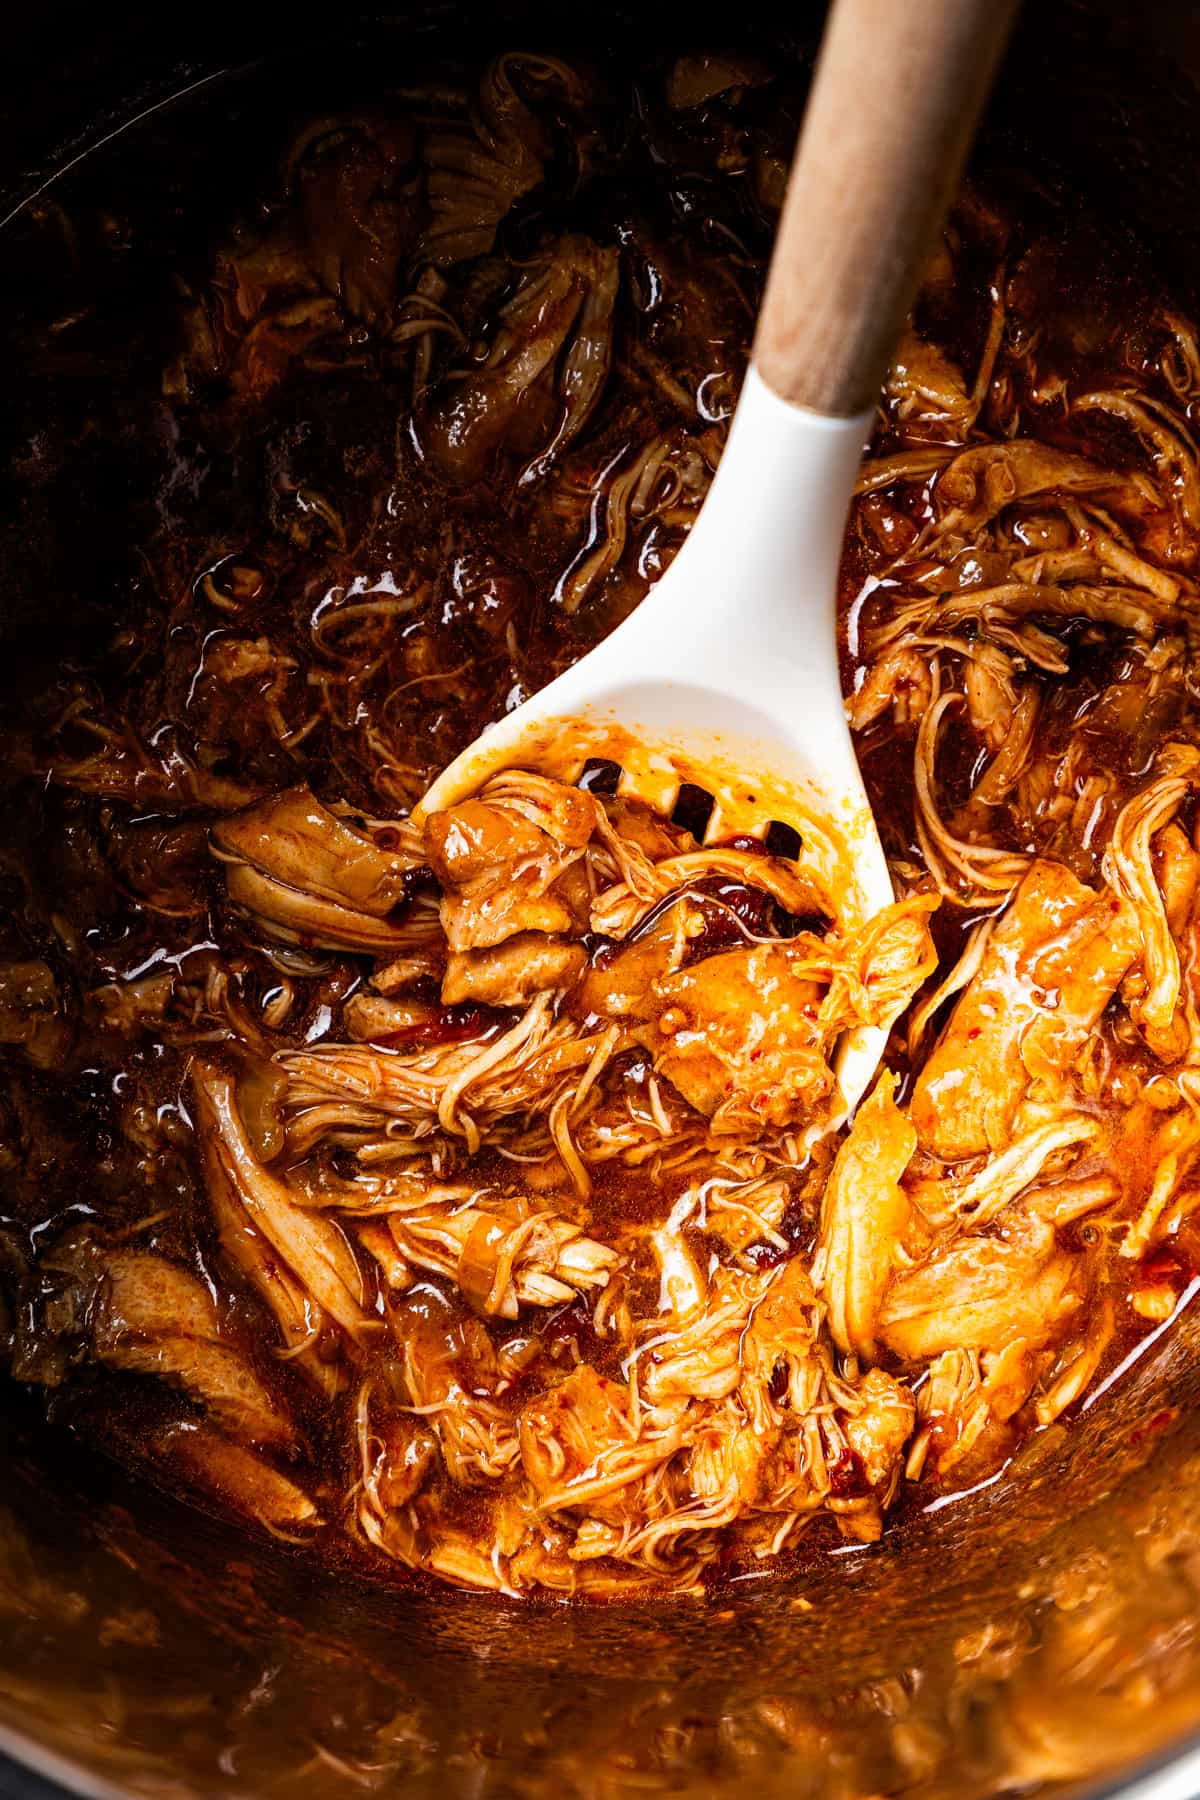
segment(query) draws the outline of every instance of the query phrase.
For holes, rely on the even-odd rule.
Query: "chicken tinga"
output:
[[[799,98],[755,58],[690,56],[625,77],[539,55],[503,55],[469,81],[444,69],[369,108],[319,117],[176,275],[156,419],[171,471],[106,627],[7,704],[0,1040],[8,1047],[0,1224],[0,1352],[18,1382],[43,1385],[58,1416],[143,1472],[322,1554],[524,1596],[676,1592],[881,1534],[889,1508],[975,1485],[1016,1457],[1027,1435],[1070,1415],[1192,1294],[1200,1197],[1200,729],[1194,696],[1200,348],[1188,318],[1122,273],[1100,233],[1011,181],[959,201],[895,359],[851,518],[843,571],[847,703],[895,878],[896,904],[854,931],[787,841],[706,837],[687,789],[669,817],[625,794],[612,763],[591,762],[576,785],[520,768],[418,824],[412,813],[432,774],[494,717],[584,651],[632,607],[684,538],[715,468],[744,360]],[[812,1129],[832,1116],[837,1039],[858,1023],[892,1027],[885,1064],[848,1128]],[[77,391],[94,349],[86,305],[46,323],[30,368]],[[47,208],[43,228],[86,245],[96,221]]]

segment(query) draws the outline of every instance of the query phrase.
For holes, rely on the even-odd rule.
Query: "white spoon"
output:
[[[846,725],[835,640],[835,590],[845,520],[880,381],[927,251],[950,195],[1016,6],[1008,0],[836,0],[827,26],[778,232],[751,361],[719,467],[697,522],[670,568],[629,618],[575,666],[482,735],[434,781],[416,812],[419,818],[459,802],[502,768],[526,766],[573,782],[593,758],[620,764],[622,787],[670,814],[683,782],[714,797],[705,841],[743,833],[763,837],[776,821],[800,834],[799,862],[834,899],[839,922],[851,928],[893,901],[893,889]],[[875,1026],[846,1034],[835,1066],[846,1113],[854,1108],[877,1068],[888,1030]]]

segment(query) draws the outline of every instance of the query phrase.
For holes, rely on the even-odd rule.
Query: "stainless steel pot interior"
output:
[[[1194,1306],[1079,1418],[1039,1436],[1013,1469],[956,1505],[915,1514],[878,1548],[818,1558],[790,1584],[743,1584],[712,1603],[643,1610],[514,1607],[483,1597],[370,1590],[352,1577],[320,1573],[282,1548],[248,1541],[132,1483],[7,1389],[0,1398],[0,1749],[0,1794],[46,1800],[63,1785],[88,1793],[355,1795],[366,1789],[417,1795],[686,1794],[990,1796],[1051,1786],[1065,1794],[1200,1792],[1200,1319]],[[227,98],[289,81],[319,53],[342,69],[361,56],[404,58],[445,32],[483,52],[496,42],[611,43],[615,33],[697,42],[745,37],[790,57],[819,21],[781,29],[769,5],[691,11],[516,7],[407,10],[384,19],[351,8],[307,33],[281,5],[245,3],[192,14],[50,5],[15,25],[0,132],[0,196],[15,204],[106,137],[114,167],[153,181],[166,143],[191,144],[189,168],[202,180],[206,143],[249,114]],[[1153,255],[1178,286],[1200,299],[1200,98],[1180,70],[1200,41],[1190,7],[1161,7],[1154,19],[1072,4],[1030,6],[987,131],[994,150],[1099,196],[1135,255]],[[81,531],[34,543],[52,522],[0,519],[6,557],[42,557],[47,605],[0,613],[6,667],[20,677],[69,624]],[[21,214],[0,237],[9,292],[21,282]],[[223,68],[259,64],[238,89],[207,79]]]

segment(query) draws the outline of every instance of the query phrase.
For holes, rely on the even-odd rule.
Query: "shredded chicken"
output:
[[[296,789],[221,822],[213,831],[213,851],[226,867],[226,886],[231,904],[252,915],[270,935],[282,941],[384,953],[405,943],[404,931],[391,918],[406,896],[406,876],[418,865],[414,851],[382,849],[368,836],[335,816],[306,790]],[[402,842],[402,831],[392,835]]]
[[[224,1249],[241,1273],[254,1285],[276,1317],[289,1355],[297,1357],[316,1383],[328,1392],[341,1386],[341,1370],[329,1351],[329,1335],[339,1331],[355,1346],[369,1339],[373,1322],[366,1316],[364,1278],[337,1223],[300,1209],[286,1187],[257,1161],[240,1115],[234,1080],[213,1067],[197,1065],[192,1078],[200,1118],[210,1201]]]
[[[1017,1108],[1033,1083],[1053,1094],[1139,951],[1135,919],[1117,894],[1090,891],[1063,866],[1040,860],[1030,868],[988,942],[981,959],[919,1079],[913,1096],[912,1118],[921,1142],[946,1161],[1006,1147]],[[1056,997],[1052,1010],[1045,1003],[1049,992]]]
[[[820,1235],[818,1239],[820,1281],[829,1309],[829,1330],[839,1348],[869,1361],[874,1357],[878,1315],[898,1251],[902,1250],[911,1205],[899,1183],[916,1147],[916,1131],[894,1102],[894,1079],[886,1072],[858,1111],[851,1132],[842,1145],[822,1199]]]
[[[422,251],[435,263],[443,266],[488,253],[494,244],[496,228],[512,205],[540,181],[549,147],[546,131],[523,94],[548,95],[552,101],[578,102],[582,93],[580,78],[568,65],[546,56],[506,52],[489,65],[480,82],[477,106],[460,118],[449,118],[430,133],[425,146],[428,201],[432,219],[422,238]]]
[[[414,1268],[446,1275],[481,1314],[516,1319],[523,1304],[550,1307],[573,1300],[576,1294],[605,1287],[620,1258],[615,1250],[587,1236],[581,1226],[519,1195],[499,1195],[476,1191],[463,1198],[453,1194],[449,1205],[426,1191],[423,1184],[401,1177],[399,1187],[370,1193],[371,1214],[385,1213],[393,1255],[388,1254],[389,1285],[395,1290],[409,1284]]]
[[[1030,1227],[1010,1238],[967,1235],[925,1263],[893,1275],[880,1318],[881,1335],[888,1348],[909,1361],[927,1362],[949,1350],[999,1351],[1018,1341],[1037,1347],[1056,1337],[1066,1317],[1083,1302],[1076,1258],[1057,1248],[1050,1226]]]
[[[681,55],[622,97],[617,71],[508,50],[479,70],[395,71],[375,104],[320,115],[282,146],[262,189],[180,267],[176,341],[152,402],[169,469],[144,540],[122,547],[59,668],[4,712],[0,1357],[15,1379],[81,1395],[80,1425],[159,1478],[284,1539],[505,1596],[631,1598],[773,1569],[803,1542],[875,1543],[907,1483],[929,1497],[985,1483],[1040,1425],[1066,1431],[1144,1332],[1169,1329],[1200,1268],[1200,605],[1197,327],[1165,292],[1122,321],[1109,264],[1039,283],[1039,220],[962,195],[898,342],[850,516],[841,586],[848,713],[896,895],[871,919],[850,911],[836,861],[767,812],[730,837],[697,779],[638,797],[635,764],[547,756],[426,817],[420,797],[460,748],[620,623],[685,541],[721,459],[786,175],[773,68],[731,51]],[[92,396],[115,494],[136,397],[92,372],[94,330],[65,311],[25,360]],[[887,1041],[876,1078],[850,1118],[838,1075],[847,1038],[865,1027]]]
[[[890,1023],[934,965],[926,921],[937,899],[918,894],[850,932],[802,865],[744,848],[704,847],[645,808],[514,770],[414,832],[365,820],[353,828],[300,792],[254,807],[213,834],[231,906],[248,909],[243,870],[261,871],[272,890],[253,909],[269,938],[302,907],[337,907],[340,941],[365,951],[376,920],[403,934],[416,899],[406,894],[409,870],[429,868],[439,884],[437,948],[408,966],[377,942],[376,993],[356,993],[344,1010],[353,1041],[282,1053],[283,1092],[201,1063],[193,1075],[211,1202],[227,1254],[275,1313],[286,1353],[330,1393],[372,1355],[372,1287],[347,1252],[354,1244],[368,1259],[405,1369],[411,1431],[370,1374],[358,1379],[362,1488],[354,1528],[395,1559],[515,1593],[531,1583],[575,1587],[578,1563],[601,1561],[686,1586],[716,1554],[725,1527],[776,1550],[822,1508],[853,1538],[877,1536],[915,1414],[902,1383],[864,1367],[862,1391],[836,1368],[835,1345],[871,1358],[873,1321],[884,1298],[913,1132],[880,1088],[852,1142],[885,1102],[907,1135],[869,1252],[859,1247],[846,1147],[834,1176],[825,1265],[833,1317],[830,1343],[823,1300],[780,1230],[806,1155],[795,1132],[826,1112],[837,1095],[831,1061],[839,1036],[859,1023]],[[532,1522],[505,1528],[486,1568],[419,1519],[422,1493],[439,1469],[470,1487],[529,1483],[528,1517],[550,1533],[536,1556]],[[481,1323],[556,1309],[580,1331],[612,1342],[612,1377],[585,1360],[566,1366],[515,1416],[504,1397],[516,1376],[544,1356],[533,1334],[496,1349]],[[643,1171],[650,1150],[666,1172],[697,1171],[666,1225],[599,1229],[588,1202],[599,1171],[613,1161]],[[459,1162],[498,1148],[529,1184],[433,1176]],[[284,1167],[268,1170],[247,1134],[250,1116],[275,1159],[274,1108],[282,1102]],[[648,1259],[658,1271],[658,1314],[630,1306]],[[421,1297],[432,1275],[457,1299],[444,1314]],[[705,1273],[705,1234],[737,1260]],[[771,1190],[757,1174],[765,1153],[786,1172]],[[759,1272],[747,1253],[761,1242],[782,1265]],[[439,969],[437,999],[405,995]],[[622,1063],[647,1071],[632,1088],[613,1078]],[[334,1169],[340,1145],[357,1166]]]
[[[566,237],[543,262],[534,263],[505,307],[486,361],[480,367],[448,374],[444,395],[434,400],[424,431],[429,452],[444,472],[463,482],[481,478],[500,449],[528,458],[522,479],[534,479],[579,435],[600,399],[611,363],[613,319],[619,276],[616,250],[599,248],[589,240]]]
[[[158,1377],[178,1386],[229,1436],[246,1444],[282,1448],[297,1444],[296,1427],[221,1324],[219,1310],[207,1285],[181,1266],[149,1252],[104,1244],[90,1234],[69,1239],[54,1248],[45,1265],[57,1277],[50,1306],[66,1309],[98,1360],[116,1370]]]

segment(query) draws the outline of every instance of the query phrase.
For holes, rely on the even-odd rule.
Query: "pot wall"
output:
[[[0,1794],[47,1792],[22,1763],[89,1792],[310,1794],[317,1800],[372,1788],[415,1795],[696,1793],[977,1795],[1050,1782],[1090,1794],[1188,1740],[1200,1720],[1200,1359],[1200,1323],[1191,1313],[1071,1426],[1042,1434],[1006,1475],[957,1505],[916,1512],[879,1547],[818,1558],[789,1584],[741,1584],[712,1602],[638,1610],[517,1607],[479,1596],[372,1590],[354,1578],[319,1573],[280,1545],[256,1545],[136,1485],[9,1389],[0,1392],[0,1743],[15,1759],[0,1771]],[[206,181],[208,147],[230,118],[226,93],[291,81],[312,65],[282,7],[249,4],[192,14],[52,5],[22,22],[7,75],[10,103],[0,124],[0,192],[15,202],[128,119],[145,115],[111,143],[129,178]],[[989,124],[988,149],[1103,196],[1135,256],[1158,257],[1172,278],[1200,299],[1200,218],[1194,206],[1200,101],[1170,65],[1152,61],[1141,33],[1083,7],[1031,7]],[[56,595],[54,633],[44,604],[0,612],[8,675],[27,680],[66,629],[89,627],[69,606],[81,532],[56,533],[52,513],[32,532],[27,518],[3,520],[5,561],[43,556],[41,592]],[[543,8],[480,9],[479,52],[498,42],[610,43],[615,32],[678,36],[676,18],[575,7],[570,28]],[[457,7],[379,20],[353,10],[339,21],[330,66],[411,57],[413,42],[464,29]],[[768,7],[739,11],[739,35],[786,57],[813,34],[814,21],[782,41]],[[22,282],[20,215],[0,235],[10,292]],[[270,57],[247,89],[204,85],[217,70]],[[727,14],[689,15],[689,42],[730,36]],[[1177,9],[1161,8],[1160,31],[1173,56],[1189,52]]]

